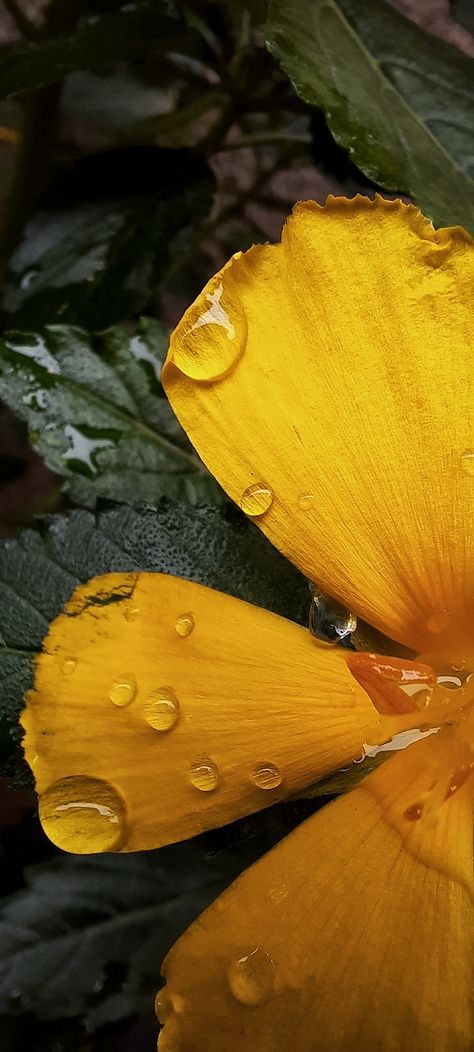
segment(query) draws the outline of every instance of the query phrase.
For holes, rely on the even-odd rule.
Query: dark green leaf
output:
[[[193,37],[189,30],[185,39],[180,22],[160,13],[143,10],[134,10],[113,14],[106,14],[90,22],[73,34],[39,42],[4,46],[0,54],[0,98],[11,97],[21,93],[59,80],[75,70],[101,70],[113,63],[138,59],[145,55],[159,56],[174,50],[179,51],[184,47],[189,48],[193,42]]]
[[[97,330],[128,318],[147,304],[185,247],[185,243],[211,206],[214,184],[213,177],[204,159],[192,150],[139,146],[108,151],[83,158],[49,190],[36,214],[26,226],[21,241],[11,259],[4,304],[10,326],[35,329],[55,321],[82,325]]]
[[[409,194],[437,225],[460,223],[474,232],[473,158],[474,154],[474,62],[449,45],[423,32],[381,0],[270,0],[267,30],[268,45],[282,65],[301,97],[308,103],[323,108],[336,141],[348,149],[356,165],[384,187]]]
[[[163,395],[159,375],[167,343],[167,334],[159,323],[142,321],[135,336],[128,337],[122,330],[107,331],[95,350],[91,338],[84,330],[63,326],[46,327],[42,336],[30,333],[7,334],[0,344],[0,396],[29,426],[31,442],[50,468],[65,476],[68,490],[79,504],[92,505],[98,496],[131,502],[144,501],[155,502],[163,495],[190,500],[221,499],[221,492],[192,450]]]
[[[192,507],[163,500],[157,509],[116,506],[98,512],[76,511],[68,517],[55,517],[44,521],[40,529],[24,531],[17,539],[4,541],[0,547],[0,713],[16,723],[24,691],[30,684],[32,662],[51,621],[60,611],[78,583],[105,572],[143,570],[172,573],[218,589],[302,623],[306,620],[310,596],[305,580],[232,505],[222,509],[208,506]],[[13,755],[5,759],[3,770],[20,778],[20,771]]]
[[[126,1017],[145,1005],[152,1017],[154,995],[160,984],[160,965],[168,949],[187,926],[260,852],[254,840],[210,859],[205,842],[200,840],[152,852],[120,855],[58,858],[28,871],[28,887],[0,904],[0,1013],[32,1012],[41,1019],[84,1015],[89,1027]]]

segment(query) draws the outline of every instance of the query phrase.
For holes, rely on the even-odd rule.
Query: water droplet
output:
[[[227,973],[230,990],[236,999],[246,1005],[257,1005],[266,999],[271,994],[274,983],[274,963],[268,953],[260,946],[248,952],[243,954],[229,965]]]
[[[260,763],[255,769],[252,774],[252,779],[257,787],[264,790],[271,790],[276,788],[281,785],[282,780],[282,776],[278,767],[271,763]]]
[[[77,664],[76,659],[70,657],[65,659],[62,664],[61,669],[63,675],[71,675],[75,671]]]
[[[312,598],[309,614],[309,631],[316,638],[323,642],[334,644],[339,643],[354,632],[357,627],[357,618],[346,608],[335,600],[320,592],[311,584]]]
[[[309,509],[314,503],[316,498],[314,494],[310,493],[305,493],[299,497],[298,502],[298,506],[302,511]]]
[[[102,780],[83,776],[72,776],[53,783],[39,799],[39,815],[45,833],[56,846],[63,850],[79,854],[118,850],[122,843],[126,832],[125,805],[118,792],[108,783]]]
[[[434,634],[440,634],[448,628],[450,621],[449,611],[443,610],[441,611],[437,611],[432,613],[427,620],[426,627],[428,631]]]
[[[139,608],[133,606],[131,607],[125,607],[124,612],[124,616],[127,621],[130,622],[137,620],[139,613]]]
[[[252,517],[257,517],[263,515],[268,511],[272,504],[274,497],[272,489],[263,482],[251,484],[242,495],[240,503],[242,510],[248,515]]]
[[[136,694],[137,688],[135,678],[130,674],[125,674],[116,678],[108,690],[108,695],[113,704],[119,707],[124,707],[130,704]]]
[[[215,764],[209,759],[203,759],[193,764],[190,771],[190,779],[193,786],[200,791],[207,792],[215,790],[218,786],[219,778],[218,770]]]
[[[223,282],[217,279],[215,286],[204,292],[186,314],[181,324],[173,335],[171,342],[171,360],[178,369],[190,378],[199,381],[214,381],[222,378],[232,371],[244,352],[247,336],[247,326],[246,317],[239,300],[224,289]]]
[[[451,690],[455,689],[459,689],[462,685],[462,681],[460,677],[456,676],[445,675],[437,676],[437,683],[442,686],[446,688]]]
[[[190,635],[194,628],[195,623],[193,615],[190,613],[183,613],[177,617],[175,624],[175,631],[182,637],[186,637]]]
[[[32,268],[26,271],[25,271],[20,280],[20,288],[24,291],[28,290],[31,286],[39,274],[38,268]]]
[[[147,722],[156,730],[163,732],[171,730],[176,723],[179,717],[179,703],[173,688],[164,686],[150,693],[145,701],[144,710],[144,715]]]
[[[474,449],[468,449],[461,454],[461,465],[464,471],[470,476],[474,476]]]
[[[170,1014],[172,1009],[171,1003],[165,991],[161,989],[157,994],[155,1000],[155,1013],[158,1020],[163,1026]]]
[[[417,821],[422,817],[423,809],[422,804],[416,803],[407,808],[404,813],[404,817],[409,821]]]

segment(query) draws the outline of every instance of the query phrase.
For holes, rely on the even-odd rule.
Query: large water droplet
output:
[[[136,694],[137,688],[135,678],[130,674],[125,674],[115,679],[109,688],[108,695],[113,704],[118,707],[124,707],[130,704]]]
[[[271,763],[260,763],[255,769],[252,774],[252,779],[257,787],[264,790],[271,790],[276,788],[281,785],[282,780],[282,776],[278,767]]]
[[[274,963],[268,953],[262,947],[258,947],[232,961],[227,970],[228,981],[231,992],[237,1000],[246,1005],[256,1005],[267,999],[272,991],[274,983]]]
[[[56,846],[63,850],[79,854],[117,850],[123,842],[126,831],[126,812],[124,803],[118,792],[108,783],[102,780],[83,776],[71,776],[56,782],[48,788],[39,800],[39,817],[45,833]]]
[[[139,613],[139,608],[135,606],[126,606],[124,610],[124,615],[125,619],[129,622],[133,622],[138,619]]]
[[[199,381],[214,381],[222,378],[232,371],[244,352],[247,335],[247,326],[246,317],[239,300],[231,295],[224,287],[223,282],[217,279],[215,287],[204,293],[188,311],[183,322],[171,339],[171,360],[178,369],[190,378]]]
[[[243,493],[240,502],[242,510],[248,515],[252,517],[257,517],[266,513],[271,506],[274,498],[273,490],[264,482],[260,482],[250,485]]]
[[[311,584],[312,599],[309,614],[309,630],[314,637],[326,643],[335,644],[340,642],[350,636],[357,629],[357,619],[349,610],[335,600],[318,591],[315,587]]]
[[[215,790],[219,782],[219,776],[217,767],[210,759],[206,758],[195,762],[192,766],[190,772],[190,779],[193,786],[200,791],[207,792]]]
[[[177,617],[175,624],[175,629],[178,635],[182,637],[186,637],[190,635],[194,628],[195,623],[193,615],[190,613],[183,613]]]
[[[144,715],[147,722],[156,730],[163,732],[171,730],[176,723],[179,717],[179,703],[173,688],[165,686],[157,689],[149,694],[145,702],[144,709]]]

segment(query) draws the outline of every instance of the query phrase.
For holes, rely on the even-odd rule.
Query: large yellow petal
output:
[[[440,807],[436,816],[414,822],[410,808],[430,786],[430,770],[443,754],[444,743],[431,738],[407,749],[362,782],[360,787],[310,818],[234,883],[186,932],[169,954],[162,971],[168,982],[157,998],[157,1009],[165,1025],[159,1040],[159,1052],[278,1052],[289,1047],[295,1052],[464,1052],[472,1049],[473,958],[472,801],[468,784]]]
[[[343,653],[316,643],[306,630],[280,617],[188,581],[152,573],[106,575],[80,586],[50,629],[36,666],[35,685],[21,719],[26,730],[25,749],[40,795],[40,817],[50,838],[64,849],[80,852],[145,849],[182,839],[257,810],[307,786],[329,772],[360,757],[365,743],[384,742],[410,722],[410,716],[380,715],[348,669]]]
[[[313,580],[383,632],[420,652],[439,648],[441,636],[447,649],[470,649],[474,602],[474,382],[471,309],[474,274],[474,244],[461,227],[437,231],[412,207],[396,201],[329,198],[325,208],[311,202],[298,205],[285,226],[281,245],[257,247],[236,256],[211,280],[174,332],[162,377],[170,401],[201,457],[232,498],[253,516],[272,542]]]

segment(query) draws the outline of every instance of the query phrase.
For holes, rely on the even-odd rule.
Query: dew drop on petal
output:
[[[282,776],[278,767],[271,763],[261,763],[256,767],[252,773],[252,779],[257,787],[264,790],[271,790],[276,788],[281,785],[282,780]]]
[[[195,623],[193,615],[190,613],[183,613],[177,617],[175,624],[175,629],[178,635],[182,637],[186,637],[190,635],[194,628]]]
[[[188,311],[181,325],[172,338],[171,343],[171,360],[176,367],[188,377],[197,381],[206,382],[214,381],[222,378],[231,372],[244,352],[247,338],[247,324],[245,314],[239,300],[231,295],[220,280],[213,289],[204,293]]]
[[[108,691],[108,697],[113,704],[118,707],[124,707],[130,704],[136,694],[137,688],[135,678],[130,674],[125,674],[116,678],[111,685]]]
[[[309,630],[312,636],[321,641],[330,644],[337,644],[353,633],[357,627],[357,617],[346,608],[335,600],[318,591],[315,587],[311,585],[312,597],[309,614]]]
[[[298,500],[298,506],[300,510],[304,511],[309,509],[314,503],[316,498],[314,494],[310,493],[305,493],[300,496]]]
[[[41,795],[39,802],[39,817],[45,833],[56,846],[63,850],[79,854],[117,850],[123,842],[126,831],[126,814],[125,805],[119,793],[107,781],[83,776],[70,776],[54,783]]]
[[[191,784],[200,791],[205,792],[213,791],[217,788],[219,781],[219,775],[217,767],[211,760],[206,758],[198,761],[191,766],[190,775]]]
[[[150,693],[145,701],[144,710],[144,716],[149,725],[156,730],[162,732],[166,732],[172,729],[178,721],[180,712],[178,699],[172,687],[164,686]]]
[[[262,947],[258,947],[243,954],[230,963],[227,970],[228,983],[231,991],[235,998],[242,1003],[249,1006],[256,1005],[267,999],[273,990],[274,982],[274,963],[268,953]]]
[[[159,1022],[163,1025],[170,1014],[172,1007],[169,999],[165,991],[166,990],[160,990],[157,994],[155,1000],[155,1013]]]
[[[263,482],[253,484],[246,488],[242,495],[240,502],[240,506],[245,513],[252,517],[257,517],[266,513],[271,506],[274,498],[274,494],[271,488]]]
[[[404,813],[404,817],[409,821],[417,821],[422,817],[423,809],[422,804],[416,803],[407,808]]]
[[[63,674],[68,676],[72,674],[76,669],[77,663],[76,659],[72,658],[66,658],[63,662],[62,667],[61,665],[61,670]]]
[[[130,622],[137,620],[139,613],[139,608],[135,606],[127,606],[124,610],[124,616],[127,621]]]
[[[474,449],[468,449],[462,453],[460,458],[461,462],[462,469],[469,475],[474,476]]]

